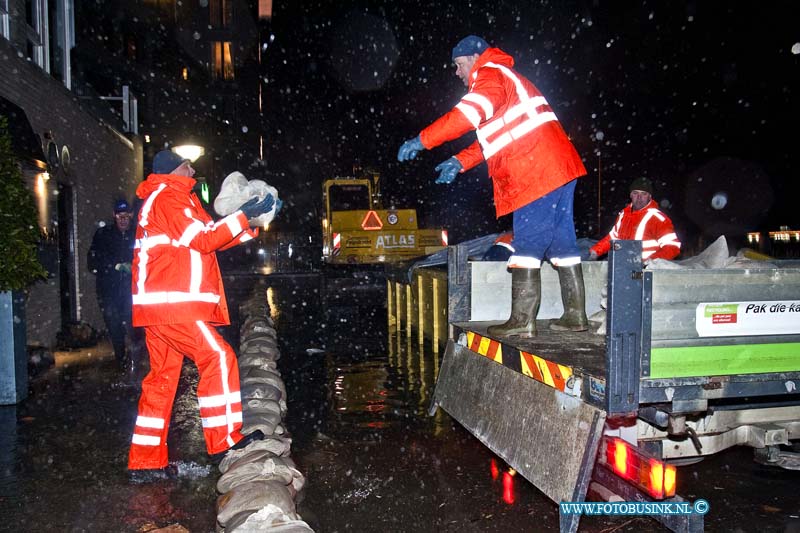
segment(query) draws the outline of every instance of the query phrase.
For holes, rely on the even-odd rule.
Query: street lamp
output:
[[[205,154],[205,149],[203,146],[191,144],[184,144],[172,148],[172,151],[176,153],[185,159],[189,160],[193,163],[201,156]]]

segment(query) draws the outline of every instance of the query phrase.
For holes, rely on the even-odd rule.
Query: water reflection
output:
[[[284,354],[281,363],[288,389],[293,391],[290,412],[297,412],[306,421],[312,421],[314,429],[311,433],[323,431],[347,431],[354,428],[371,431],[402,427],[412,423],[433,424],[437,435],[442,429],[443,413],[439,412],[431,419],[427,415],[440,365],[440,350],[434,351],[429,341],[420,344],[417,333],[387,326],[386,289],[377,285],[373,291],[361,291],[358,297],[345,301],[337,300],[334,305],[326,305],[318,283],[286,280],[273,284],[267,295]],[[298,418],[292,432],[302,440],[307,429]]]

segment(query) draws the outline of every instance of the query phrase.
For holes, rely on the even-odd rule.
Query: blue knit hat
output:
[[[489,46],[487,42],[480,37],[474,35],[470,35],[458,42],[458,43],[453,49],[452,54],[452,58],[454,61],[457,57],[464,56],[470,56],[474,54],[482,54]]]
[[[162,150],[156,154],[153,160],[153,174],[169,174],[177,168],[184,162],[189,160],[170,150]]]

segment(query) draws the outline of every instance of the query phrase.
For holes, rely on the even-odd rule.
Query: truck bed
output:
[[[518,337],[512,337],[497,339],[506,346],[535,355],[560,365],[571,367],[575,373],[604,379],[606,369],[605,360],[606,341],[604,335],[597,335],[587,331],[583,332],[555,331],[548,329],[549,320],[537,320],[538,337],[527,339],[522,339]],[[499,323],[495,321],[483,321],[479,322],[461,322],[453,325],[463,331],[472,331],[488,338],[487,329],[490,325]]]
[[[584,264],[587,316],[600,307],[600,287],[608,286],[608,335],[596,335],[590,332],[555,332],[548,329],[548,320],[537,320],[538,336],[529,340],[516,337],[488,339],[487,328],[509,314],[510,276],[502,264],[451,262],[449,270],[450,310],[453,328],[465,334],[461,343],[490,359],[500,345],[503,356],[494,360],[556,388],[617,413],[632,412],[640,406],[653,403],[679,404],[751,397],[782,397],[790,402],[799,399],[797,384],[800,380],[800,270],[794,265],[726,269],[642,271],[635,251],[628,250],[614,261]],[[557,274],[543,265],[540,319],[559,317],[562,312]]]

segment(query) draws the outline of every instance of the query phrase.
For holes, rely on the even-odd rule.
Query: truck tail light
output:
[[[645,453],[621,439],[614,437],[605,437],[603,441],[599,460],[620,477],[630,482],[646,492],[655,499],[665,499],[675,495],[676,485],[676,468]]]

